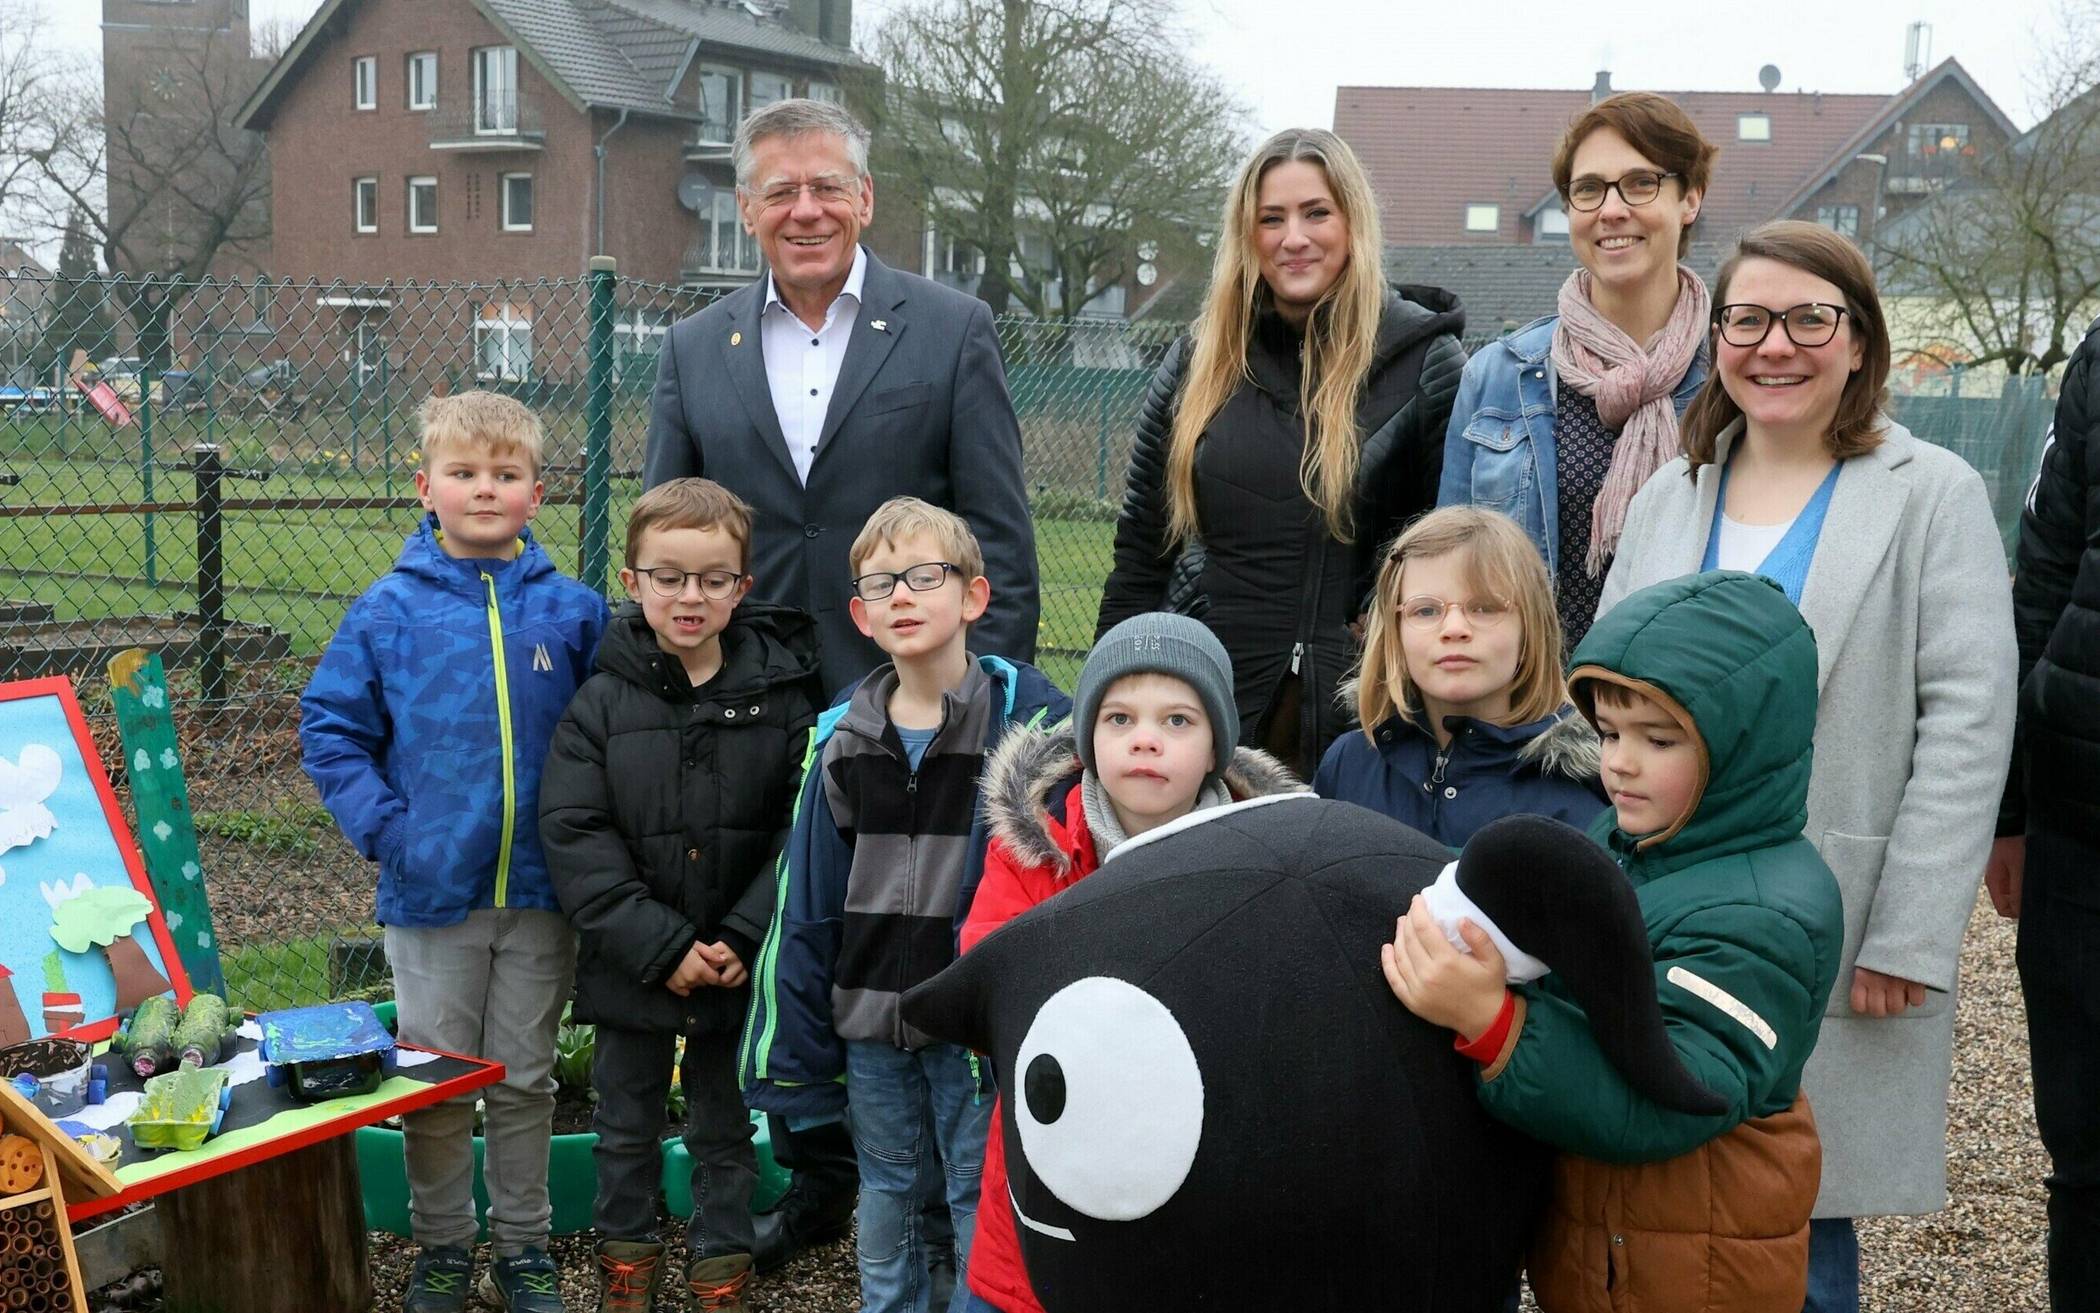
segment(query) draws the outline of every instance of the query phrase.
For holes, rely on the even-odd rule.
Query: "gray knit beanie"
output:
[[[1150,612],[1123,620],[1100,638],[1088,656],[1078,679],[1073,716],[1077,753],[1084,768],[1094,769],[1093,739],[1095,722],[1108,689],[1121,677],[1144,673],[1159,673],[1182,680],[1195,689],[1209,719],[1214,739],[1214,774],[1222,775],[1231,761],[1240,734],[1230,657],[1208,626],[1190,617],[1167,612]]]

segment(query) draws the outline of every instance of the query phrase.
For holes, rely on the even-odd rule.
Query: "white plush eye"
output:
[[[1203,1081],[1190,1044],[1172,1013],[1151,994],[1125,981],[1091,976],[1064,987],[1042,1004],[1020,1046],[1014,1064],[1013,1112],[1030,1169],[1058,1199],[1084,1216],[1107,1221],[1131,1221],[1148,1215],[1173,1197],[1193,1166],[1203,1127]]]

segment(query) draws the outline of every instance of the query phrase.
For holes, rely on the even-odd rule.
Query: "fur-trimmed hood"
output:
[[[1601,742],[1596,731],[1583,716],[1564,709],[1556,721],[1530,739],[1517,753],[1519,760],[1536,766],[1541,772],[1586,782],[1598,779],[1601,773]]]
[[[1051,867],[1062,877],[1072,866],[1071,825],[1064,813],[1067,797],[1082,775],[1074,734],[1068,727],[1054,730],[1029,729],[1010,732],[986,762],[981,791],[989,832],[1024,863]],[[1266,752],[1244,746],[1236,748],[1223,780],[1235,800],[1308,790],[1282,762]]]

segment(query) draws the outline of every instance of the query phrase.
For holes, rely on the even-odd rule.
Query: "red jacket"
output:
[[[960,951],[967,952],[1002,925],[1097,870],[1101,862],[1088,829],[1081,797],[1081,770],[1070,731],[1011,732],[986,763],[981,791],[991,835],[982,878],[960,936]],[[1005,1313],[1045,1313],[1030,1286],[1023,1263],[1004,1162],[1003,1107],[996,1101],[981,1174],[980,1202],[965,1276],[970,1290]],[[1235,800],[1304,788],[1275,758],[1257,750],[1239,748],[1224,779]]]

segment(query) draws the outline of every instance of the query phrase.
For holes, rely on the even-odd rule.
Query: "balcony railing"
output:
[[[429,143],[432,149],[485,151],[542,150],[546,136],[541,105],[537,97],[510,92],[483,94],[441,104],[428,114]]]
[[[702,235],[686,248],[682,261],[682,274],[687,281],[702,279],[711,282],[745,282],[760,272],[762,264],[756,245],[748,236],[734,230],[726,231],[718,241],[703,228]]]

